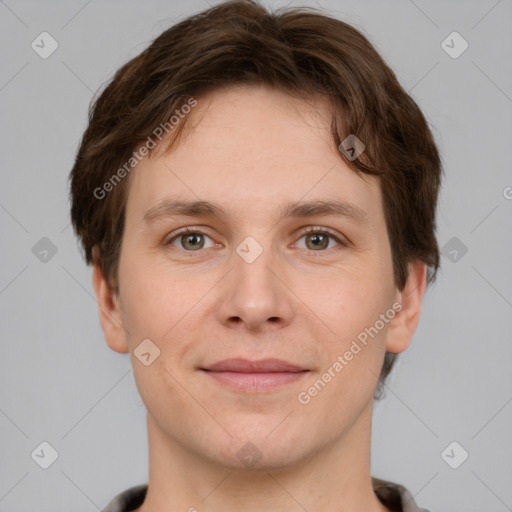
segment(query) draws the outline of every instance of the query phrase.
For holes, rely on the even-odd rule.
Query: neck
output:
[[[193,512],[235,511],[258,512],[265,510],[276,512],[295,512],[299,510],[334,510],[338,512],[388,512],[375,495],[372,487],[370,471],[371,403],[366,411],[344,436],[325,446],[322,451],[305,457],[286,467],[269,467],[257,469],[225,467],[185,448],[182,444],[168,437],[148,414],[147,418],[150,466],[148,490],[144,504],[136,512],[165,512],[171,509]]]

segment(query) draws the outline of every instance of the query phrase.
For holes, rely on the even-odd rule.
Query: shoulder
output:
[[[120,493],[113,498],[103,510],[102,512],[128,512],[133,510],[142,505],[146,495],[148,486],[147,484],[134,486]]]
[[[419,508],[412,495],[403,485],[394,483],[386,480],[372,477],[372,483],[374,491],[381,502],[394,512],[429,512],[427,509]]]

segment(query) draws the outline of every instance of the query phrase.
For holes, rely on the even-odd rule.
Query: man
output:
[[[270,13],[250,0],[222,3],[165,31],[151,46],[120,69],[94,105],[71,176],[72,218],[88,263],[93,263],[93,281],[107,345],[118,353],[130,353],[136,384],[147,410],[149,450],[149,483],[121,492],[104,512],[223,511],[421,511],[405,487],[370,477],[371,410],[396,355],[408,347],[419,321],[422,299],[440,264],[435,232],[435,213],[442,171],[438,152],[423,114],[365,37],[347,24],[306,9]]]

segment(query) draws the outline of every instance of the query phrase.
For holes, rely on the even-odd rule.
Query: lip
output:
[[[270,391],[291,383],[295,382],[304,376],[309,370],[279,359],[266,359],[255,361],[239,358],[223,360],[201,369],[204,373],[221,384],[236,390],[246,392],[257,392]]]
[[[254,361],[241,358],[233,358],[220,361],[202,369],[210,371],[219,372],[255,373],[293,372],[298,372],[305,371],[306,369],[280,359],[270,358]]]

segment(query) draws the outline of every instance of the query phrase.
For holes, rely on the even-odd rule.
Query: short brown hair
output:
[[[118,292],[117,269],[123,232],[128,179],[119,180],[103,198],[96,193],[151,135],[156,127],[167,122],[170,114],[184,105],[188,97],[197,97],[227,85],[245,84],[249,85],[266,84],[305,99],[321,94],[332,102],[332,136],[337,147],[349,134],[354,134],[366,145],[365,150],[356,160],[346,162],[354,172],[376,175],[380,181],[386,222],[392,253],[394,278],[397,288],[402,292],[408,275],[408,262],[420,260],[427,264],[427,285],[434,281],[440,262],[439,248],[436,239],[436,208],[442,173],[441,162],[432,134],[419,107],[400,85],[395,75],[365,36],[350,25],[310,8],[281,9],[271,12],[251,0],[237,0],[225,2],[180,22],[165,31],[140,54],[122,66],[89,110],[89,120],[71,174],[71,216],[75,232],[81,241],[88,265],[94,261],[93,248],[98,248],[98,262],[114,290]],[[382,384],[392,367],[396,354],[386,353],[376,397],[380,396]],[[186,118],[170,133],[167,150],[174,144],[186,123]]]

